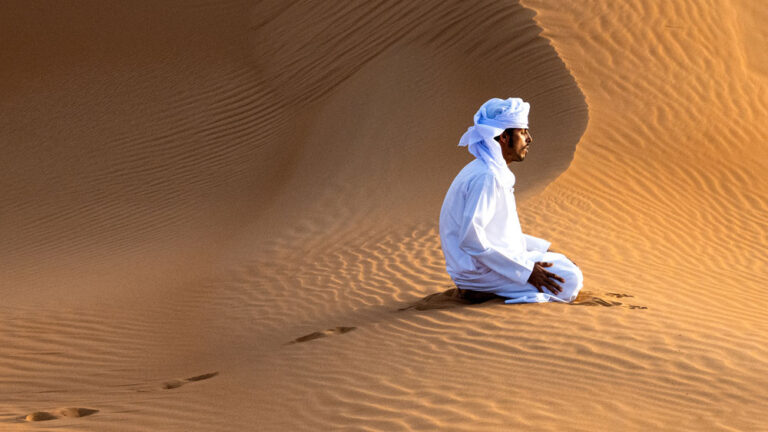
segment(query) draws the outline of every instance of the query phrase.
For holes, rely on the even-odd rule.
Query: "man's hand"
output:
[[[554,281],[565,282],[563,278],[544,269],[552,266],[552,263],[546,262],[536,262],[528,281],[531,284],[536,287],[539,292],[544,293],[543,288],[546,288],[555,295],[562,292],[562,288]]]

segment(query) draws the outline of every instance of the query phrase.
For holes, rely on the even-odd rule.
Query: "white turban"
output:
[[[461,138],[459,146],[467,146],[470,153],[485,163],[507,184],[514,184],[514,176],[508,167],[502,155],[500,144],[493,138],[500,135],[504,130],[510,128],[518,128],[527,129],[530,104],[519,98],[509,98],[505,100],[494,98],[484,103],[474,116],[474,123]]]

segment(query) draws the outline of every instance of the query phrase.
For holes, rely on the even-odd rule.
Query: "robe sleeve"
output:
[[[495,272],[517,283],[523,284],[527,282],[535,263],[522,256],[514,256],[509,252],[493,245],[493,242],[489,240],[486,229],[496,213],[497,206],[503,203],[498,202],[500,196],[503,192],[496,179],[491,175],[476,179],[470,186],[466,199],[462,220],[460,248],[480,263]]]
[[[551,246],[551,242],[545,240],[537,237],[526,234],[523,234],[524,238],[525,238],[527,250],[530,251],[547,252]]]

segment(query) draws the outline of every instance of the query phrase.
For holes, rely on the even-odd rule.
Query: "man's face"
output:
[[[505,130],[498,138],[498,141],[501,147],[502,154],[507,164],[508,164],[514,161],[523,161],[533,140],[531,135],[528,129],[516,129],[509,129]]]

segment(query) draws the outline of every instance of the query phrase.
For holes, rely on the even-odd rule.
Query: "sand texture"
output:
[[[440,1],[19,1],[0,3],[0,357],[0,431],[412,431],[568,431],[625,430],[768,431],[768,128],[768,6],[761,0],[444,2]],[[472,157],[456,145],[478,106],[488,98],[514,96],[531,101],[534,143],[525,163],[513,165],[522,229],[549,240],[583,269],[586,287],[575,304],[505,305],[499,300],[459,297],[446,273],[437,232],[440,205],[451,180]]]

